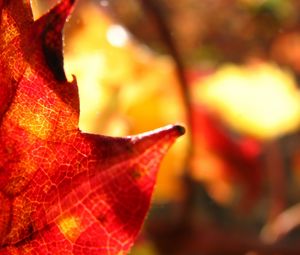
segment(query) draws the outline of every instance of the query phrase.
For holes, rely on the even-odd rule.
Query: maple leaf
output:
[[[174,140],[185,131],[181,126],[168,126],[162,129],[140,135],[121,138],[115,138],[98,135],[82,133],[78,128],[79,108],[79,100],[76,81],[68,82],[63,69],[62,42],[62,31],[65,21],[73,8],[74,0],[64,0],[37,21],[33,21],[29,0],[0,0],[0,163],[0,254],[122,254],[130,249],[140,229],[148,210],[158,167],[161,159]]]

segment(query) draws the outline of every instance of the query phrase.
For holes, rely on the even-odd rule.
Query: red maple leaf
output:
[[[136,136],[121,138],[115,138],[83,133],[78,130],[79,102],[76,81],[69,83],[66,79],[63,68],[62,45],[62,28],[73,6],[74,0],[64,0],[37,21],[33,21],[29,0],[0,0],[0,187],[0,254],[120,254],[129,250],[137,236],[148,210],[159,163],[166,151],[176,138],[185,131],[179,126],[168,126],[163,129]]]

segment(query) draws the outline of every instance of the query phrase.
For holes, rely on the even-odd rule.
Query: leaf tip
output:
[[[184,127],[180,125],[177,124],[173,126],[173,128],[178,134],[178,136],[180,136],[184,135],[186,131],[185,127]]]
[[[67,19],[72,11],[74,7],[76,0],[62,0],[47,13],[40,18],[35,22],[35,26],[32,31],[36,34],[40,34],[42,41],[43,52],[45,56],[46,63],[54,75],[58,82],[63,82],[67,81],[63,65],[63,45],[62,34],[63,28]]]
[[[167,126],[166,126],[156,130],[154,130],[154,133],[166,134],[171,137],[175,138],[175,139],[185,134],[186,130],[185,127],[179,124],[172,124]]]

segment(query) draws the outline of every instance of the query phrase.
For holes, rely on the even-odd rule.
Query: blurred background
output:
[[[137,242],[131,251],[130,255],[223,255],[300,254],[300,89],[300,0],[126,0],[79,0],[73,14],[65,28],[65,68],[69,78],[76,74],[80,92],[80,128],[85,131],[115,136],[124,136],[147,131],[172,123],[182,123],[187,129],[187,134],[172,147],[161,167],[150,213]],[[58,1],[52,0],[32,0],[35,18],[39,17]]]

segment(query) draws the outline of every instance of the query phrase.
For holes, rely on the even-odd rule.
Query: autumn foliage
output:
[[[0,254],[6,255],[13,254],[122,254],[129,250],[137,236],[148,210],[159,165],[164,154],[177,137],[185,132],[181,126],[168,126],[162,129],[140,135],[115,138],[81,132],[78,127],[79,115],[79,100],[76,78],[71,82],[67,81],[63,67],[62,42],[62,30],[75,1],[63,0],[49,12],[34,22],[29,1],[14,0],[0,1],[0,161]]]
[[[300,91],[299,87],[300,75],[300,5],[298,0],[275,1],[271,0],[160,0],[0,0],[0,255],[46,254],[161,255],[300,255],[300,201]],[[177,123],[183,123],[188,133],[178,139],[186,130]]]

